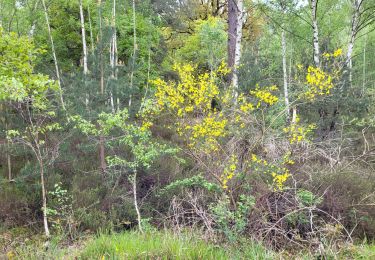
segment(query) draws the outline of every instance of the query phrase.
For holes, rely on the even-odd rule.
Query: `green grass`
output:
[[[140,234],[136,232],[129,232],[125,233],[108,235],[102,235],[88,243],[80,256],[84,259],[272,259],[272,255],[261,246],[257,244],[249,244],[245,247],[240,247],[235,250],[229,247],[210,244],[202,240],[191,234],[175,235],[169,232],[153,232],[144,234]]]
[[[240,239],[240,242],[232,243],[213,244],[202,240],[196,232],[187,232],[180,234],[175,234],[170,231],[158,231],[148,232],[144,234],[134,231],[121,233],[103,234],[96,236],[92,236],[84,237],[72,244],[67,244],[64,238],[54,237],[49,243],[48,249],[46,250],[43,236],[38,235],[25,239],[25,235],[19,237],[18,245],[13,248],[6,251],[0,251],[0,259],[7,259],[7,253],[11,253],[12,259],[95,259],[101,260],[130,259],[245,259],[319,259],[319,255],[314,254],[305,250],[297,252],[288,252],[286,251],[277,253],[267,249],[257,242],[245,239]],[[356,259],[371,260],[375,259],[375,244],[370,244],[364,243],[357,245],[348,245],[342,248],[337,252],[326,251],[322,259]]]

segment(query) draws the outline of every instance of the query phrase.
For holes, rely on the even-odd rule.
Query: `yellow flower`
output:
[[[232,155],[229,159],[229,165],[226,166],[220,178],[221,180],[223,189],[227,189],[228,187],[227,183],[234,177],[236,169],[237,169],[238,159],[236,155]]]
[[[14,259],[15,255],[13,251],[11,251],[7,252],[6,256],[7,254],[7,259],[12,260],[10,259]]]
[[[342,49],[340,48],[336,50],[333,54],[334,57],[337,57],[342,55]]]

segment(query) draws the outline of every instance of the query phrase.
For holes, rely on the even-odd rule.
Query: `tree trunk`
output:
[[[99,44],[100,48],[99,50],[100,68],[100,93],[103,98],[104,95],[104,68],[103,61],[104,63],[103,54],[103,42],[102,21],[102,13],[101,0],[98,0],[99,16]],[[104,176],[106,170],[105,151],[105,139],[103,135],[99,135],[99,154],[100,170]]]
[[[90,33],[91,49],[92,55],[94,55],[94,43],[93,32],[92,27],[91,14],[89,4],[88,6],[88,11],[89,27]]]
[[[117,68],[117,42],[116,21],[116,0],[113,0],[112,22],[111,24],[112,28],[112,37],[110,47],[110,62],[112,74],[111,77],[112,81],[117,79],[116,67]],[[110,97],[112,113],[115,113],[114,92],[113,94],[114,90],[113,87],[110,92]]]
[[[35,146],[35,150],[36,154],[40,169],[40,177],[42,193],[42,197],[43,217],[43,221],[45,233],[46,237],[48,238],[50,237],[50,233],[48,224],[47,207],[47,195],[45,186],[44,171],[44,165],[43,160],[41,154],[39,145],[38,144],[36,148]],[[38,142],[36,139],[36,143]]]
[[[288,85],[288,79],[286,55],[286,43],[285,32],[283,29],[281,34],[282,44],[282,55],[283,73],[284,91],[285,106],[287,118],[288,123],[290,120],[290,109],[289,104]]]
[[[235,56],[236,38],[237,32],[236,34],[237,24],[237,6],[235,0],[228,0],[228,67],[233,70],[234,65],[235,61]]]
[[[85,23],[84,17],[82,0],[79,1],[80,16],[81,28],[81,32],[83,51],[83,67],[84,79],[85,87],[87,87],[87,83],[88,67],[88,55],[86,38]],[[85,102],[86,107],[88,108],[89,102],[89,95],[90,94],[86,93],[86,97]]]
[[[132,1],[133,20],[133,50],[132,65],[130,79],[130,90],[129,105],[129,109],[131,108],[132,102],[132,101],[133,81],[135,65],[136,54],[137,50],[137,43],[136,24],[136,15],[135,0]]]
[[[366,36],[364,45],[363,54],[363,70],[362,87],[362,97],[365,93],[366,77],[366,53],[367,41],[368,39],[366,34]]]
[[[137,172],[135,169],[132,181],[133,190],[134,204],[137,215],[137,218],[139,230],[142,234],[143,232],[141,220],[141,214],[138,206],[137,195]]]
[[[99,153],[100,169],[103,174],[105,174],[106,169],[105,152],[105,141],[104,136],[101,135],[99,138]]]
[[[45,0],[42,0],[46,22],[48,30],[49,37],[50,39],[52,52],[55,68],[57,81],[60,91],[59,90],[61,104],[64,111],[65,110],[66,110],[63,98],[62,90],[61,81],[58,63],[55,48],[52,33],[50,25],[49,18],[45,2]]]
[[[102,22],[102,7],[101,0],[98,0],[99,16],[99,44],[100,48],[99,50],[100,68],[100,92],[103,97],[104,94],[104,66],[103,61],[104,63],[103,56],[103,41]]]
[[[346,61],[348,69],[349,77],[349,84],[352,85],[352,58],[354,46],[355,41],[358,30],[358,27],[360,15],[360,9],[362,4],[362,0],[354,0],[353,5],[354,12],[353,13],[351,28],[350,40],[349,41],[347,54]]]
[[[244,16],[243,9],[243,0],[228,0],[228,39],[229,37],[228,46],[228,67],[232,70],[230,78],[231,82],[231,86],[233,87],[234,91],[234,96],[237,97],[238,93],[238,69],[240,64],[241,54],[241,44],[242,36],[243,16]]]
[[[88,60],[87,55],[88,57],[87,46],[86,37],[85,24],[82,0],[80,0],[79,3],[80,13],[81,31],[82,38],[83,52],[83,66],[85,78],[87,76],[88,72]]]
[[[317,16],[318,0],[311,0],[312,21],[313,33],[313,38],[314,58],[314,62],[316,67],[320,67],[320,55],[319,36],[319,29],[318,27]]]
[[[6,141],[7,149],[6,155],[7,159],[7,163],[8,175],[8,180],[11,181],[12,181],[13,177],[12,179],[12,169],[11,160],[10,149],[9,140]],[[8,129],[8,125],[9,124],[5,123],[5,128],[7,132]]]

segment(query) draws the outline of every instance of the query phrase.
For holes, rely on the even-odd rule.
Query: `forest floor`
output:
[[[107,259],[367,259],[371,260],[375,259],[375,244],[371,245],[370,244],[348,245],[336,250],[328,250],[324,256],[316,252],[302,251],[295,252],[285,251],[275,252],[266,248],[257,242],[241,239],[234,243],[215,243],[205,241],[194,233],[184,233],[177,235],[169,231],[153,231],[142,233],[131,231],[119,233],[95,235],[89,234],[83,235],[74,242],[67,242],[67,239],[60,236],[54,236],[47,244],[41,235],[31,235],[23,229],[16,229],[14,230],[0,233],[0,259],[98,259],[102,260]]]

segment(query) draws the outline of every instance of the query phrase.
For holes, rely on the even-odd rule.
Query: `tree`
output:
[[[141,122],[141,125],[129,122],[129,115],[127,109],[125,109],[114,113],[100,113],[98,120],[94,123],[86,120],[79,116],[74,116],[70,118],[75,124],[77,128],[87,135],[96,136],[105,136],[107,139],[110,146],[116,146],[122,149],[126,149],[130,152],[130,156],[125,156],[127,153],[111,155],[107,157],[108,166],[114,168],[120,167],[124,175],[125,173],[132,185],[134,207],[136,211],[139,230],[143,233],[142,223],[142,219],[137,197],[137,174],[140,169],[146,169],[150,168],[153,162],[160,156],[164,154],[174,154],[176,150],[172,149],[153,140],[149,125],[145,122]]]
[[[191,35],[187,36],[183,47],[182,47],[175,52],[176,53],[174,61],[183,62],[191,61],[197,64],[212,71],[215,70],[226,57],[227,37],[225,30],[225,23],[221,18],[215,17],[210,17],[206,20],[197,20],[194,24],[194,31]]]
[[[51,80],[46,76],[34,73],[35,60],[37,56],[43,52],[41,49],[36,48],[32,42],[26,37],[17,37],[15,33],[5,34],[0,26],[0,49],[4,52],[0,59],[0,102],[5,102],[7,106],[17,112],[18,115],[22,121],[22,127],[15,129],[9,129],[7,132],[7,138],[13,142],[23,144],[29,147],[32,151],[38,163],[42,196],[42,203],[43,219],[45,235],[49,238],[50,234],[48,225],[47,212],[47,196],[45,184],[45,163],[48,155],[45,138],[47,133],[56,130],[60,128],[59,124],[52,121],[55,115],[48,97],[49,92],[56,93],[60,91],[58,84]]]
[[[47,28],[48,30],[48,35],[49,35],[52,52],[54,62],[57,81],[58,84],[60,89],[61,89],[61,81],[59,67],[56,54],[54,41],[53,38],[50,24],[48,12],[45,2],[45,0],[42,0],[42,2],[44,10]],[[63,97],[63,94],[60,90],[60,99],[63,110],[66,110]]]
[[[310,0],[311,16],[312,20],[313,36],[314,59],[315,65],[316,67],[320,67],[320,56],[319,35],[319,30],[317,17],[318,7],[318,1],[320,0]]]
[[[229,38],[228,45],[228,66],[232,71],[230,78],[230,83],[233,88],[235,92],[235,96],[239,95],[238,94],[238,68],[240,64],[241,53],[242,30],[244,15],[244,11],[243,0],[228,0],[228,40]]]

